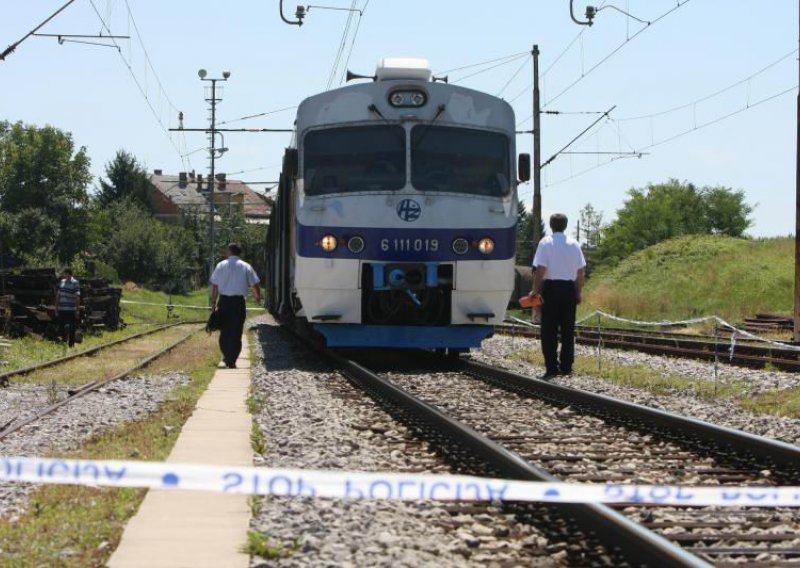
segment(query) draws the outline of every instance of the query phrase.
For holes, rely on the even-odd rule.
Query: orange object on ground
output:
[[[524,296],[519,299],[519,303],[522,308],[537,308],[543,306],[543,299],[541,294],[535,294],[531,293],[526,296]]]

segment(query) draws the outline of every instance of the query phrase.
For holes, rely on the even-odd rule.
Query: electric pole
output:
[[[796,213],[795,236],[795,278],[794,299],[793,338],[795,342],[800,341],[800,92],[798,92],[796,114],[797,125],[796,158]],[[798,58],[798,73],[800,76],[800,58]],[[800,5],[797,12],[800,19]],[[797,42],[800,44],[800,35]]]
[[[532,50],[533,66],[533,202],[532,206],[533,228],[533,237],[532,251],[534,255],[542,237],[541,230],[542,223],[541,204],[541,147],[540,124],[541,111],[540,104],[539,75],[539,50],[538,45],[534,45]]]
[[[227,81],[230,76],[230,72],[226,71],[222,73],[222,78],[207,78],[207,73],[205,69],[201,69],[198,73],[198,75],[202,81],[207,81],[211,83],[210,98],[205,99],[210,105],[210,120],[209,143],[210,173],[208,177],[209,203],[209,255],[208,259],[209,267],[209,278],[215,267],[215,214],[216,210],[215,203],[215,164],[217,156],[216,140],[216,136],[218,132],[216,128],[216,104],[222,100],[217,97],[217,81]],[[211,290],[209,287],[209,302],[211,297]],[[223,147],[220,152],[227,151]]]

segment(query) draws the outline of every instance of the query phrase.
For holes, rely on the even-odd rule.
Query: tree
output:
[[[196,257],[196,243],[191,232],[181,226],[162,223],[153,217],[137,203],[130,200],[120,200],[110,206],[104,219],[98,220],[98,230],[105,230],[107,236],[102,243],[98,244],[96,252],[100,260],[114,268],[121,278],[168,288],[174,290],[192,274],[197,270]]]
[[[588,248],[596,248],[599,243],[600,233],[602,226],[603,213],[592,206],[591,203],[587,203],[579,214],[579,224],[582,241]]]
[[[38,127],[21,123],[0,122],[0,206],[6,216],[4,224],[18,227],[24,234],[24,239],[10,244],[12,254],[18,258],[30,258],[34,255],[46,252],[58,261],[67,262],[85,247],[87,241],[82,227],[87,217],[86,207],[89,200],[87,186],[91,180],[90,163],[84,146],[76,151],[72,135],[50,126]],[[29,225],[34,221],[45,225]]]
[[[96,196],[100,204],[107,206],[115,202],[126,199],[138,204],[149,211],[153,211],[153,206],[151,192],[151,185],[146,170],[133,155],[124,150],[118,150],[113,160],[106,164],[105,171],[108,181],[100,179],[100,189]]]
[[[517,265],[528,266],[532,265],[534,247],[533,246],[533,215],[527,212],[524,202],[520,200],[518,206],[518,216],[516,234],[517,249],[516,260]],[[540,221],[540,234],[544,235],[544,224]]]
[[[701,188],[672,179],[663,184],[651,184],[644,188],[628,190],[629,197],[617,214],[617,218],[602,230],[597,256],[601,262],[614,263],[636,251],[677,236],[689,234],[722,234],[739,237],[752,223],[750,218],[753,208],[744,201],[744,193],[723,187],[707,187]]]

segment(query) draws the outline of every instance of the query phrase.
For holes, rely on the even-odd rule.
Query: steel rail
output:
[[[0,387],[7,386],[11,377],[25,375],[46,368],[67,362],[85,356],[92,355],[102,350],[159,332],[180,325],[192,325],[202,323],[201,321],[187,321],[167,324],[136,334],[101,344],[92,347],[78,352],[25,367],[13,370],[0,374]]]
[[[784,477],[793,482],[800,480],[800,447],[791,444],[699,420],[590,392],[559,385],[526,376],[507,370],[468,360],[460,360],[456,365],[458,370],[475,377],[488,380],[494,385],[524,395],[581,408],[606,420],[618,422],[628,419],[636,423],[633,428],[670,433],[678,442],[700,444],[709,447],[715,447],[741,461],[753,461],[770,470],[777,476]]]
[[[199,330],[195,330],[154,354],[149,356],[135,365],[109,378],[91,382],[81,387],[74,391],[66,398],[43,409],[23,420],[7,424],[4,429],[0,430],[0,441],[11,434],[49,414],[61,407],[103,386],[126,377],[132,373],[147,366],[154,361],[176,348],[196,334]]]
[[[457,448],[479,460],[491,471],[511,479],[543,481],[556,481],[557,479],[544,470],[533,465],[467,426],[449,417],[436,408],[414,396],[359,364],[336,353],[325,351],[328,356],[352,382],[375,398],[410,413],[417,425],[421,424],[438,433],[443,433],[454,448],[449,446],[441,449],[447,453],[455,453]],[[584,533],[595,535],[611,554],[622,554],[631,565],[707,567],[711,565],[604,505],[588,504],[566,504],[557,506],[558,512],[573,521]]]
[[[684,338],[677,334],[660,337],[656,335],[637,333],[631,334],[611,328],[600,330],[585,327],[576,329],[576,343],[595,346],[600,341],[604,347],[639,351],[656,355],[665,355],[709,361],[719,355],[720,360],[739,366],[759,368],[768,363],[784,370],[793,371],[800,371],[800,352],[783,350],[778,346],[763,346],[751,343],[737,342],[733,356],[726,354],[726,341],[716,344],[721,350],[716,354],[713,338],[695,339],[691,336]],[[507,335],[517,335],[534,338],[540,338],[540,331],[532,328],[512,328],[503,326],[498,332]]]

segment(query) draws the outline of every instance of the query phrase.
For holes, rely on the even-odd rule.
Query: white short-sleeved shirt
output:
[[[218,287],[220,294],[226,296],[241,296],[246,297],[251,286],[258,284],[260,280],[251,266],[236,256],[232,256],[217,265],[210,278],[210,282]]]
[[[546,267],[545,280],[576,280],[578,271],[587,265],[579,243],[562,232],[558,232],[543,238],[538,245],[533,263],[534,267]]]

